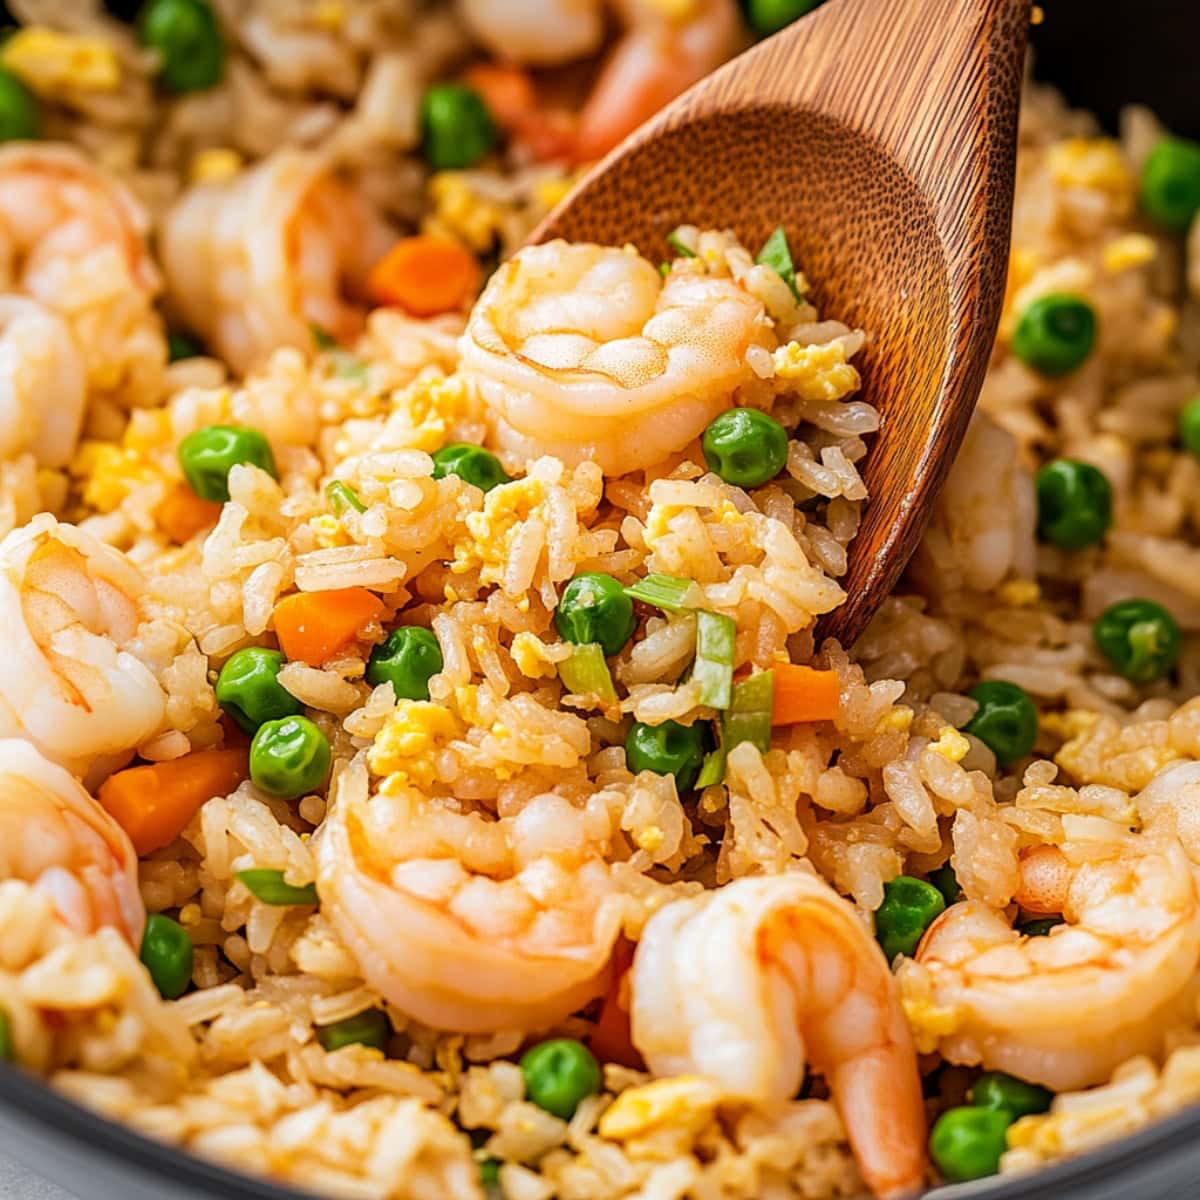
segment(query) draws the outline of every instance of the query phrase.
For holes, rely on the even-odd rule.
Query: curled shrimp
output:
[[[766,324],[762,306],[730,278],[677,269],[664,279],[655,267],[632,251],[558,241],[524,248],[495,273],[475,307],[460,344],[463,373],[475,381],[487,406],[499,448],[524,462],[549,453],[573,466],[591,460],[610,476],[657,464],[695,439],[716,414],[731,404],[735,389],[753,376],[745,354],[761,337]]]
[[[614,0],[612,7],[623,31],[604,65],[582,109],[574,139],[574,157],[583,162],[601,157],[663,106],[727,60],[737,50],[742,32],[735,0],[687,0],[682,4],[665,4],[660,0]],[[551,3],[522,0],[498,5],[494,0],[460,0],[459,8],[476,38],[502,59],[533,65],[551,65],[579,59],[600,50],[605,32],[605,4],[598,0],[555,0]]]
[[[0,626],[4,631],[4,649],[0,664],[0,737],[20,736],[34,743],[45,756],[80,775],[114,765],[159,728],[165,713],[165,696],[150,669],[127,649],[143,620],[139,604],[144,585],[139,571],[123,554],[78,529],[44,514],[0,540]]]
[[[147,247],[148,217],[123,186],[69,146],[16,142],[0,150],[0,291],[23,293],[61,315],[69,324],[85,365],[89,390],[109,395],[114,401],[150,403],[159,397],[167,350],[161,322],[153,306],[161,281]]]
[[[760,1104],[792,1099],[803,1080],[806,1061],[827,1078],[864,1179],[879,1198],[916,1193],[923,1180],[925,1121],[915,1050],[888,964],[850,905],[814,876],[798,873],[739,879],[705,895],[664,905],[647,923],[635,955],[631,979],[632,1039],[655,1075],[698,1073],[715,1078],[731,1096]]]
[[[620,930],[625,903],[608,864],[595,852],[594,815],[553,794],[533,798],[516,816],[493,820],[459,811],[457,803],[428,798],[408,789],[367,798],[363,767],[355,765],[339,779],[334,807],[321,829],[318,846],[318,889],[325,912],[358,962],[367,982],[398,1008],[432,1027],[466,1033],[544,1029],[606,990],[612,948]]]
[[[146,913],[138,890],[137,857],[125,832],[65,769],[46,760],[31,744],[18,739],[0,739],[0,878],[24,880],[49,896],[66,925],[85,934],[110,925],[123,933],[135,947],[140,944]]]
[[[1068,841],[1024,856],[1018,898],[1030,901],[1034,912],[1061,912],[1066,922],[1044,936],[1024,937],[1003,914],[973,899],[953,904],[927,929],[913,963],[904,964],[900,972],[906,1004],[920,1029],[922,1012],[938,1013],[938,1049],[947,1060],[1002,1070],[1061,1092],[1107,1081],[1116,1065],[1136,1055],[1157,1053],[1184,1004],[1200,957],[1200,913],[1192,871],[1176,836],[1158,828],[1137,835],[1101,818],[1065,816]]]
[[[57,314],[39,303],[14,295],[1,295],[0,300],[0,459],[8,460],[29,450],[42,467],[61,467],[69,461],[77,443],[86,403],[86,384],[84,367],[68,326]]]
[[[197,184],[187,190],[168,213],[162,230],[161,250],[169,301],[183,322],[240,373],[260,363],[278,346],[311,347],[313,325],[343,342],[353,339],[363,327],[367,307],[362,302],[367,272],[389,246],[394,237],[363,196],[339,179],[323,156],[285,148],[226,182]]]

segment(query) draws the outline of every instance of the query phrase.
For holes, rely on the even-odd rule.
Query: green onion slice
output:
[[[726,749],[722,746],[708,753],[703,762],[701,769],[693,786],[698,790],[723,782],[726,763]]]
[[[669,233],[666,238],[667,244],[678,254],[683,257],[693,258],[697,257],[696,252],[689,247],[682,239],[679,228],[676,228]]]
[[[775,229],[761,249],[756,260],[758,264],[767,266],[776,272],[787,284],[798,301],[802,299],[797,284],[795,267],[783,225]]]
[[[701,704],[721,709],[728,709],[731,702],[736,625],[732,618],[705,610],[698,610],[696,652],[692,678],[700,683],[699,700]]]
[[[332,334],[316,323],[310,323],[309,327],[314,346],[319,351],[327,351],[339,348],[339,344],[337,340]]]
[[[730,705],[724,715],[722,725],[722,747],[727,754],[739,743],[749,741],[765,754],[769,748],[772,724],[774,680],[773,672],[769,670],[753,674],[733,685]]]
[[[362,502],[353,488],[342,481],[336,480],[328,484],[326,488],[326,496],[335,515],[340,517],[349,509],[362,513],[366,511],[366,507]]]
[[[693,586],[692,581],[679,578],[664,574],[653,573],[623,589],[626,596],[669,612],[678,613],[692,607],[686,601]]]
[[[0,1061],[7,1062],[14,1062],[16,1055],[11,1020],[7,1010],[0,1009]]]
[[[319,901],[315,883],[298,887],[284,882],[284,871],[273,869],[256,869],[237,871],[236,876],[256,898],[267,904],[281,906],[316,905]]]
[[[618,698],[602,648],[598,643],[575,645],[571,657],[558,664],[559,677],[569,692],[575,695],[593,697],[605,704],[617,703]]]

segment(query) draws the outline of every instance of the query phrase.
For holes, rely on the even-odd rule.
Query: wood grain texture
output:
[[[824,6],[711,75],[645,125],[594,169],[532,236],[634,244],[650,258],[666,257],[665,235],[680,222],[735,230],[747,244],[757,245],[781,222],[822,314],[865,329],[871,336],[862,357],[863,397],[880,409],[882,422],[863,471],[871,496],[844,581],[849,600],[819,625],[819,634],[852,643],[896,581],[913,551],[966,428],[983,380],[1003,297],[1011,223],[1017,115],[1030,0],[829,0]]]

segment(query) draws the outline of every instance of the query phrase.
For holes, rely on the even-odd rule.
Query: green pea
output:
[[[421,102],[422,150],[427,161],[435,170],[467,168],[475,165],[493,149],[497,140],[496,126],[482,96],[474,89],[465,85],[443,83],[429,87]]]
[[[265,722],[254,735],[249,752],[250,778],[261,790],[284,799],[294,799],[316,790],[327,778],[331,761],[331,749],[327,738],[311,720],[302,716],[290,716]]]
[[[178,332],[172,331],[167,333],[168,358],[171,363],[203,355],[203,349],[197,341],[188,335]]]
[[[266,868],[251,868],[235,872],[236,876],[258,900],[269,905],[280,906],[295,906],[318,905],[319,898],[315,884],[297,886],[286,883],[282,870]]]
[[[1011,341],[1012,352],[1023,362],[1044,376],[1055,378],[1067,375],[1078,368],[1087,358],[1094,348],[1097,330],[1096,312],[1088,302],[1077,296],[1066,294],[1051,294],[1035,300],[1022,312]]]
[[[286,656],[280,651],[252,645],[235,652],[221,668],[215,688],[216,699],[221,706],[246,733],[254,734],[265,721],[302,714],[304,705],[278,682],[278,674],[286,662]]]
[[[795,20],[818,7],[822,0],[742,0],[747,21],[753,30],[760,35],[768,35],[778,31]]]
[[[1141,176],[1141,206],[1151,218],[1166,229],[1181,233],[1187,230],[1195,213],[1200,209],[1200,143],[1185,139],[1167,137],[1158,142],[1147,157]]]
[[[270,444],[261,433],[253,429],[237,426],[214,425],[197,430],[182,441],[178,449],[178,458],[187,482],[201,499],[225,503],[229,499],[228,474],[235,465],[252,464],[277,479],[278,474]]]
[[[1002,767],[1031,753],[1038,732],[1038,713],[1032,700],[1022,687],[1006,681],[988,680],[979,683],[967,693],[980,705],[965,729],[990,748]]]
[[[365,673],[367,682],[375,687],[390,681],[397,699],[428,700],[430,696],[428,683],[431,677],[443,670],[444,660],[437,638],[430,630],[417,626],[401,626],[391,632],[385,641],[372,650]]]
[[[504,469],[498,458],[482,447],[468,443],[452,443],[436,451],[433,456],[434,467],[432,477],[437,480],[453,474],[486,493],[496,486],[511,482],[511,478]]]
[[[168,90],[178,93],[209,89],[221,81],[224,70],[225,50],[218,21],[208,0],[150,0],[139,19],[142,44],[158,52],[160,62],[159,79]]]
[[[910,876],[899,876],[884,885],[884,901],[874,914],[875,932],[876,938],[890,963],[899,955],[912,956],[924,932],[937,916],[945,910],[946,905],[943,896],[932,884]]]
[[[770,416],[754,408],[732,408],[718,415],[707,427],[702,438],[702,449],[707,466],[725,482],[744,488],[758,487],[770,480],[782,470],[787,461],[788,439],[786,430]]]
[[[1093,634],[1096,644],[1107,659],[1124,677],[1136,683],[1148,683],[1166,677],[1178,661],[1182,645],[1181,629],[1171,613],[1162,606],[1148,599],[1130,599],[1112,604],[1094,621]]]
[[[14,1062],[16,1058],[15,1044],[10,1016],[6,1010],[0,1008],[0,1061],[8,1063]]]
[[[705,728],[701,721],[688,726],[668,719],[657,725],[634,723],[627,736],[625,746],[628,768],[636,774],[647,769],[661,775],[671,774],[675,777],[677,789],[681,793],[690,789],[696,781],[707,750]]]
[[[1200,395],[1185,404],[1179,415],[1179,430],[1180,438],[1184,448],[1194,456],[1200,459]]]
[[[929,1141],[931,1157],[942,1175],[950,1182],[963,1182],[997,1174],[1001,1157],[1007,1148],[1007,1131],[1012,1122],[1011,1114],[1003,1111],[971,1106],[950,1109],[940,1116],[934,1126]]]
[[[1010,1113],[1014,1119],[1048,1111],[1055,1094],[1043,1087],[1025,1081],[1003,1072],[994,1071],[985,1073],[975,1081],[969,1097],[973,1106]]]
[[[39,136],[41,120],[40,111],[37,100],[21,80],[7,70],[0,69],[0,142],[35,139]]]
[[[160,994],[167,999],[175,999],[185,991],[191,979],[194,955],[192,939],[186,930],[177,922],[161,913],[148,916],[140,949],[140,959],[147,969]]]
[[[618,653],[631,637],[636,626],[633,602],[616,579],[604,573],[580,573],[567,584],[555,612],[555,627],[563,639],[577,645],[599,643],[606,657]]]
[[[1069,459],[1058,459],[1047,464],[1038,471],[1035,481],[1038,513],[1038,533],[1043,539],[1069,550],[1078,550],[1099,542],[1112,524],[1112,488],[1104,474],[1091,464]]]
[[[582,1100],[600,1089],[602,1080],[600,1067],[592,1053],[581,1042],[571,1039],[555,1039],[540,1043],[527,1051],[519,1061],[528,1100],[563,1120],[570,1120]]]
[[[342,1020],[318,1028],[316,1032],[317,1040],[326,1051],[333,1051],[348,1045],[359,1044],[385,1051],[392,1028],[386,1013],[378,1009],[369,1009]]]
[[[1017,931],[1027,937],[1047,936],[1053,928],[1065,923],[1061,916],[1052,916],[1039,918],[1025,922],[1016,926]]]
[[[953,904],[960,898],[962,889],[958,881],[954,870],[950,863],[946,864],[929,875],[929,881],[941,894],[947,905]]]

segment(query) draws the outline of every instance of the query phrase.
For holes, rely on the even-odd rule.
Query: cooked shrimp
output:
[[[0,737],[21,736],[33,742],[43,754],[78,774],[111,766],[158,729],[165,712],[165,696],[150,669],[127,649],[142,620],[138,602],[144,586],[139,571],[122,553],[43,513],[0,541],[0,626],[5,632],[0,666]]]
[[[139,945],[146,916],[138,888],[137,857],[124,831],[69,773],[46,759],[30,744],[18,739],[0,740],[0,879],[19,878],[50,896],[65,924],[84,934],[109,925],[123,933],[135,947]]]
[[[731,279],[676,269],[664,280],[655,267],[632,251],[558,241],[523,249],[495,273],[475,307],[460,346],[463,372],[476,382],[489,410],[499,448],[521,462],[549,453],[573,466],[592,460],[611,476],[657,464],[695,439],[715,415],[732,403],[734,390],[753,375],[746,361],[746,350],[763,336],[766,325],[762,306]]]
[[[737,50],[741,26],[735,0],[686,0],[682,3],[665,3],[661,0],[614,0],[612,6],[623,31],[581,110],[573,155],[583,161],[599,158],[663,106],[727,60]],[[459,9],[475,37],[500,58],[535,66],[567,63],[599,51],[605,32],[605,4],[600,0],[554,0],[550,3],[521,0],[497,5],[494,0],[460,0]]]
[[[366,306],[361,302],[367,272],[395,238],[363,196],[339,179],[323,156],[285,148],[227,182],[198,184],[188,189],[167,215],[160,243],[170,302],[186,326],[204,338],[211,348],[240,372],[254,367],[278,346],[311,347],[313,325],[343,342],[354,338],[364,325]]]
[[[493,821],[459,811],[456,804],[407,790],[367,798],[362,766],[351,766],[338,781],[337,798],[319,836],[317,885],[324,910],[357,960],[366,980],[394,1005],[431,1027],[469,1033],[507,1029],[534,1030],[550,1026],[606,990],[611,952],[621,926],[625,903],[611,868],[597,851],[592,814],[550,794],[532,799],[518,815]]]
[[[1026,856],[1021,890],[1043,911],[1060,911],[1067,922],[1045,936],[1023,937],[1003,914],[971,899],[951,906],[928,929],[913,962],[900,971],[906,1002],[919,1028],[921,1011],[937,1012],[938,1047],[946,1060],[1006,1071],[1057,1090],[1072,1090],[1107,1080],[1116,1066],[1139,1053],[1157,1054],[1188,996],[1200,956],[1200,908],[1190,865],[1175,835],[1157,827],[1137,835],[1100,818],[1065,817],[1069,840],[1053,853]]]
[[[147,247],[148,218],[124,187],[70,147],[16,142],[0,150],[0,290],[26,294],[61,315],[69,325],[81,352],[90,390],[104,392],[121,403],[148,402],[158,398],[166,355],[165,336],[153,302],[161,282]]]
[[[0,459],[7,460],[30,450],[42,467],[62,467],[71,458],[78,440],[86,399],[86,384],[83,364],[69,328],[59,316],[41,304],[13,295],[0,295]]]
[[[714,1077],[733,1097],[764,1104],[792,1099],[803,1080],[806,1061],[827,1079],[864,1178],[879,1198],[918,1192],[923,1179],[925,1122],[914,1044],[887,963],[852,908],[816,876],[798,873],[742,878],[698,897],[669,903],[648,920],[637,949],[631,977],[632,1040],[656,1075],[697,1073]]]

